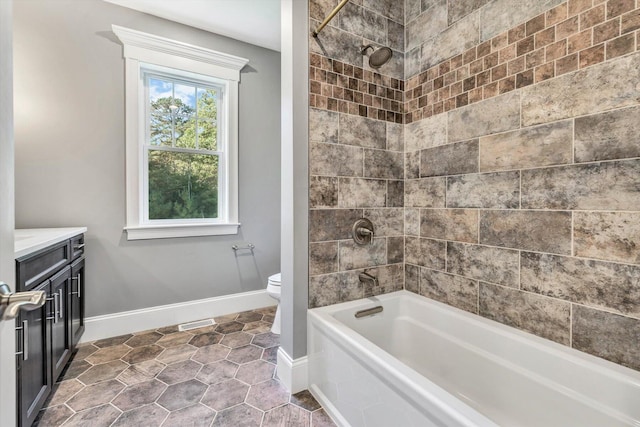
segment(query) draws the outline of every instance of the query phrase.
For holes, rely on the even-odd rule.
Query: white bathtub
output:
[[[497,426],[591,427],[640,426],[640,373],[520,331],[405,291],[311,310],[308,315],[309,389],[339,425],[356,427]],[[383,307],[383,312],[369,317],[355,319],[354,312],[379,305]]]

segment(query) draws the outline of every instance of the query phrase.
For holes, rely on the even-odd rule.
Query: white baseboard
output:
[[[80,342],[88,342],[105,338],[198,320],[274,305],[276,301],[270,297],[265,290],[253,291],[204,299],[123,312],[87,318],[85,322],[86,328]]]
[[[307,389],[308,385],[308,358],[305,356],[294,360],[281,348],[279,348],[277,354],[277,374],[284,386],[293,394]]]

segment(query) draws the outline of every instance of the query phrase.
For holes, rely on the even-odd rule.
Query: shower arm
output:
[[[350,0],[342,0],[332,11],[324,20],[312,33],[313,37],[318,37],[319,32],[330,22],[333,18],[349,1]]]

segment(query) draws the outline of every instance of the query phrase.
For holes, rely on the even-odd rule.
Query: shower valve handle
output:
[[[370,235],[373,239],[374,235],[374,231],[363,227],[359,227],[357,230],[357,233],[361,235]]]
[[[356,221],[353,226],[352,231],[353,238],[356,243],[360,245],[368,244],[373,245],[374,241],[375,232],[374,227],[371,221],[365,218],[361,218]]]

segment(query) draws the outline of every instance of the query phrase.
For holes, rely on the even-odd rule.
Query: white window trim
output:
[[[250,61],[246,59],[114,25],[111,29],[124,45],[125,70],[126,158],[126,230],[128,240],[237,234],[239,225],[238,212],[238,86],[240,78],[240,70]],[[225,223],[195,223],[191,220],[182,224],[145,224],[143,220],[143,184],[141,166],[145,128],[145,110],[140,101],[141,67],[147,64],[171,68],[226,80],[228,84],[227,99],[229,113],[227,119],[227,185]]]
[[[229,223],[227,216],[228,212],[227,208],[229,201],[227,187],[227,176],[226,172],[229,166],[228,157],[228,140],[227,136],[229,124],[227,118],[228,104],[229,80],[213,78],[207,81],[208,76],[197,75],[178,70],[181,77],[192,83],[199,85],[209,85],[217,87],[221,96],[219,103],[217,122],[223,124],[218,130],[218,150],[210,151],[203,151],[197,150],[193,153],[214,154],[219,156],[218,198],[222,201],[218,217],[206,219],[166,219],[162,220],[156,219],[152,220],[148,219],[148,180],[142,180],[142,227],[161,225],[175,225],[180,226],[192,224],[220,224],[225,225]],[[140,84],[144,86],[144,90],[141,90],[140,99],[144,100],[144,107],[148,99],[148,88],[144,80],[147,73],[162,79],[163,75],[173,79],[177,70],[144,63],[141,67]],[[148,142],[150,128],[146,125],[140,135],[142,148],[141,155],[141,177],[148,177],[148,158],[150,146]],[[178,147],[153,147],[152,149],[182,152],[186,150]],[[149,109],[143,108],[145,126],[149,121]]]

